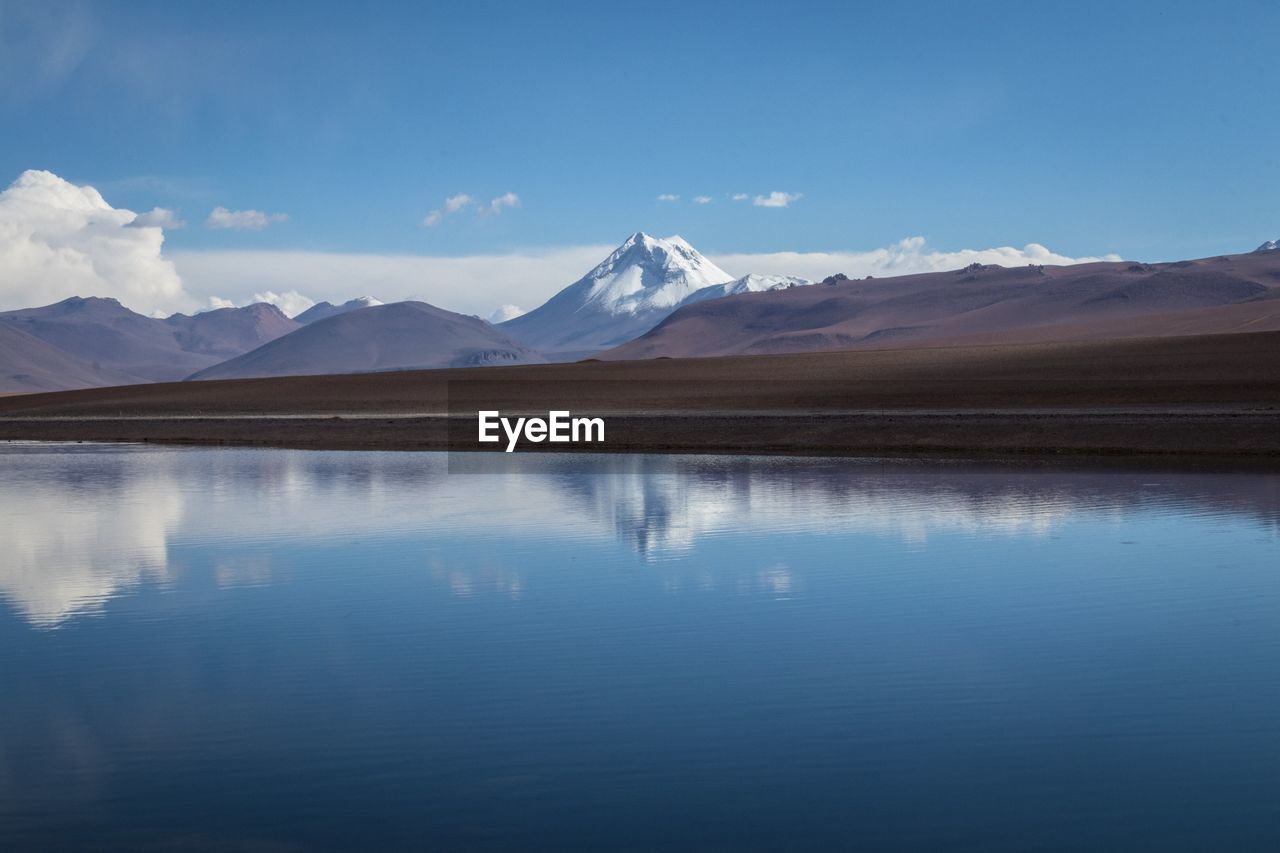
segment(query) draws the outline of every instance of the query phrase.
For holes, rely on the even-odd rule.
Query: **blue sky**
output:
[[[188,227],[165,232],[165,251],[260,250],[452,256],[616,244],[634,230],[682,234],[703,251],[728,254],[870,250],[919,234],[940,251],[1041,243],[1060,253],[1162,260],[1244,250],[1280,235],[1279,3],[1194,3],[568,3],[12,3],[0,0],[0,186],[32,168],[97,187],[114,207],[174,209]],[[258,230],[207,228],[205,220],[214,208],[285,215]],[[423,218],[460,193],[477,201],[428,228]],[[776,192],[800,196],[783,208],[758,206],[751,199]],[[509,193],[520,203],[484,215],[491,200]]]

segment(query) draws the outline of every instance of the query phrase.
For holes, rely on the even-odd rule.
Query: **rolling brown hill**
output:
[[[1209,334],[1280,329],[1280,253],[1254,253],[1164,264],[1098,263],[1062,267],[1036,266],[1013,268],[974,265],[962,270],[879,279],[845,280],[807,287],[726,297],[681,308],[644,336],[601,354],[600,358],[623,360],[662,357],[687,357],[930,346],[946,344],[1089,340],[1107,338]]]
[[[443,310],[422,302],[401,302],[350,311],[316,321],[255,350],[191,375],[191,380],[203,380],[277,376],[334,374],[451,367],[540,363],[546,359],[480,319]]]
[[[137,378],[83,361],[19,329],[0,323],[0,394],[18,394],[126,384],[141,381]]]

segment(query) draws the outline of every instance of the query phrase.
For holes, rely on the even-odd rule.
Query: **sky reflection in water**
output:
[[[1274,792],[1280,789],[1280,476],[1262,474],[1046,469],[956,463],[650,456],[608,460],[614,473],[597,474],[598,459],[564,456],[509,474],[450,475],[441,455],[0,445],[0,679],[0,847],[54,840],[65,846],[296,846],[590,847],[844,845],[997,848],[1280,843]]]

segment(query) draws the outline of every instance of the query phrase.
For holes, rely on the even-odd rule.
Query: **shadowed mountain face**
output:
[[[1011,343],[1208,334],[1280,330],[1280,253],[1257,253],[1163,264],[1099,263],[1065,267],[1032,266],[1020,268],[976,265],[957,271],[865,280],[828,279],[834,283],[731,296],[684,306],[648,333],[600,356],[607,359],[709,356],[946,345],[961,343]]]
[[[546,359],[479,318],[457,314],[420,302],[403,302],[355,310],[312,323],[256,350],[188,377],[194,380],[332,374],[432,368],[541,363]]]
[[[129,310],[113,299],[74,297],[52,305],[0,314],[0,321],[19,329],[83,361],[109,368],[134,377],[136,381],[161,381],[181,378],[182,372],[200,368],[218,360],[216,356],[184,352],[177,340],[178,329],[165,321],[146,317]]]
[[[0,394],[26,393],[86,388],[124,384],[138,380],[126,375],[85,362],[8,324],[0,323]]]
[[[51,360],[41,381],[42,387],[73,388],[99,385],[178,380],[193,372],[255,348],[298,327],[273,306],[262,304],[219,310],[193,316],[175,315],[167,319],[149,318],[127,309],[114,299],[74,297],[49,306],[0,313],[0,324],[42,342],[67,356],[56,363],[88,365],[94,373],[67,369],[63,379]],[[0,363],[4,373],[27,373],[16,360]]]
[[[221,360],[235,357],[301,328],[300,323],[287,317],[273,304],[256,303],[245,307],[219,309],[191,316],[175,315],[164,321],[178,330],[176,338],[183,351],[214,356]]]

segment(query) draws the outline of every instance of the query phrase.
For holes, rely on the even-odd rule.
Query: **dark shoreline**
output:
[[[642,453],[1022,458],[1104,457],[1189,458],[1235,460],[1252,465],[1280,466],[1280,411],[1229,412],[1019,413],[901,413],[722,415],[703,413],[694,415],[608,416],[604,443],[560,445],[521,443],[516,452]],[[300,417],[241,417],[0,419],[0,440],[159,443],[181,445],[250,446],[337,450],[399,450],[501,452],[475,441],[475,418],[346,416]]]
[[[476,441],[476,411],[497,409],[505,415],[563,410],[607,421],[604,444],[522,445],[536,451],[902,456],[1237,458],[1264,465],[1280,461],[1280,332],[1009,346],[962,347],[390,372],[124,386],[0,398],[0,440],[107,441],[328,449],[495,450]]]

